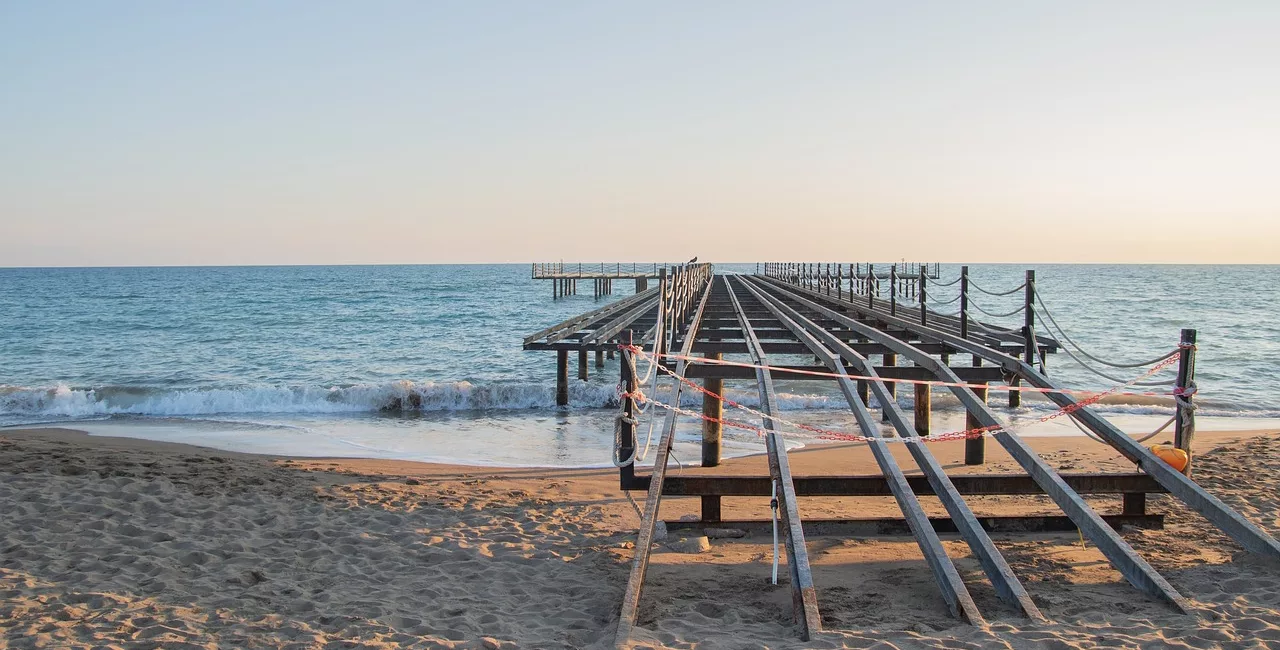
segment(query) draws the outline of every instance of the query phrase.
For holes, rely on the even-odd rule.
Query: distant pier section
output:
[[[613,281],[630,279],[635,281],[635,294],[648,290],[649,279],[657,279],[661,270],[666,269],[676,265],[667,263],[604,263],[576,263],[553,262],[549,263],[532,263],[531,278],[537,280],[551,280],[553,288],[553,299],[564,296],[577,295],[577,280],[593,280],[593,294],[596,298],[612,294]]]

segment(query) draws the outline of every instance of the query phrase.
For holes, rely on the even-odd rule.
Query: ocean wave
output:
[[[345,386],[266,386],[180,389],[122,386],[75,388],[63,384],[47,387],[0,386],[0,419],[13,421],[36,418],[75,419],[117,415],[192,417],[225,414],[297,414],[392,413],[555,409],[555,386],[535,383],[417,382],[402,380]],[[1091,408],[1103,413],[1148,414],[1173,414],[1172,401],[1162,396],[1110,396]],[[785,411],[845,411],[849,406],[840,394],[777,392],[778,407]],[[570,408],[614,408],[619,404],[615,385],[571,382],[569,388]],[[1230,401],[1199,401],[1197,414],[1211,416],[1280,417],[1279,410],[1244,406]],[[731,387],[725,397],[749,408],[760,408],[757,390]],[[1040,395],[1027,395],[1022,408],[1028,412],[1051,411],[1057,408]],[[944,411],[960,411],[960,403],[949,393],[934,393],[933,409]],[[697,409],[704,396],[686,388],[679,399],[683,407]],[[664,383],[654,395],[659,402],[670,403],[670,386]],[[1003,394],[994,393],[991,402],[997,410],[1002,410]],[[911,395],[902,395],[899,402],[909,407]],[[880,406],[873,396],[870,407]],[[737,410],[727,405],[726,411]]]
[[[80,418],[103,415],[139,415],[184,416],[249,413],[335,413],[486,410],[495,409],[535,409],[555,406],[554,388],[541,385],[496,383],[395,381],[385,383],[327,387],[264,386],[232,388],[168,389],[128,387],[73,388],[62,384],[50,387],[0,386],[0,415]],[[617,402],[614,386],[576,383],[570,386],[571,407],[604,407]]]

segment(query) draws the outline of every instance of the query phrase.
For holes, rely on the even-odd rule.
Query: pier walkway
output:
[[[902,520],[869,522],[876,531],[908,531],[915,539],[952,615],[979,626],[985,620],[938,536],[939,531],[959,532],[999,597],[1032,620],[1045,619],[987,533],[991,530],[1079,530],[1139,592],[1186,613],[1191,604],[1115,531],[1122,524],[1159,528],[1163,516],[1146,513],[1146,493],[1167,493],[1199,513],[1251,552],[1280,560],[1280,544],[1190,479],[1190,463],[1180,472],[1088,407],[1107,393],[1072,391],[1054,382],[1045,372],[1045,356],[1064,348],[1058,340],[1037,331],[1035,273],[1028,270],[1023,286],[993,292],[970,282],[966,267],[956,279],[932,284],[959,287],[958,311],[949,315],[929,306],[930,274],[921,271],[905,286],[892,268],[887,289],[872,270],[864,277],[788,263],[765,263],[758,274],[715,274],[707,263],[659,269],[657,286],[545,329],[525,339],[525,349],[557,350],[557,399],[567,403],[567,354],[578,349],[580,377],[585,377],[587,352],[621,352],[616,458],[622,489],[647,492],[631,572],[621,607],[616,644],[626,646],[635,623],[663,496],[700,496],[703,521],[671,525],[751,526],[768,522],[722,522],[719,502],[724,495],[772,498],[782,534],[797,632],[806,641],[822,627],[805,534],[860,520],[802,522],[797,498],[821,496],[892,496],[902,512]],[[987,395],[993,385],[1009,392],[1009,406],[1018,406],[1022,390],[1038,391],[1060,409],[1049,417],[1065,416],[1136,464],[1140,472],[1062,475],[1012,432]],[[701,474],[691,467],[670,478],[666,471],[679,417],[702,421],[702,466],[718,466],[723,426],[747,428],[762,436],[768,455],[768,476]],[[858,427],[859,433],[826,431],[790,421],[779,411],[774,382],[779,379],[835,381]],[[882,473],[868,476],[792,476],[783,437],[796,435],[866,443]],[[1145,373],[1116,389],[1155,384],[1150,378],[1177,365],[1177,376],[1168,388],[1176,403],[1174,444],[1190,453],[1194,430],[1194,330],[1184,330],[1179,345],[1146,365]],[[965,440],[964,464],[983,465],[988,438],[1000,445],[1025,473],[948,475],[926,443],[943,439]],[[1060,508],[1061,516],[993,517],[975,515],[963,496],[977,494],[1044,494]],[[966,412],[966,430],[939,435],[931,430],[931,395],[938,390],[954,396]],[[637,419],[643,405],[650,417],[662,417],[653,468],[645,475],[637,472]],[[991,318],[1023,316],[1020,328],[974,319],[976,293],[1020,300],[1022,307]],[[759,394],[758,405],[750,408],[724,398],[725,381],[750,382]],[[1083,495],[1123,494],[1122,513],[1099,514]],[[928,518],[918,497],[937,497],[950,517]],[[886,445],[905,443],[916,468],[904,470]],[[681,407],[681,393],[702,394],[701,413]],[[914,413],[904,412],[897,399],[898,387],[913,391]],[[733,419],[723,417],[725,406],[738,410]],[[796,358],[818,361],[812,365],[795,365]],[[880,422],[888,423],[892,433],[881,434]]]

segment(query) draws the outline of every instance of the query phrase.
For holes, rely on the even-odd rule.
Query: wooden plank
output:
[[[562,322],[539,331],[524,338],[523,342],[527,344],[537,341],[546,335],[566,329],[570,329],[582,323],[587,322],[599,316],[625,307],[639,301],[654,297],[648,292],[624,298],[599,308],[573,317]]]
[[[769,496],[771,479],[768,475],[698,475],[686,471],[678,476],[666,477],[663,488],[663,496]],[[797,496],[810,497],[855,496],[892,496],[884,475],[838,475],[834,476],[793,476]],[[1072,489],[1081,494],[1132,494],[1165,493],[1166,489],[1145,473],[1070,473],[1060,475]],[[966,495],[1040,495],[1046,492],[1027,474],[961,474],[947,477],[959,494]],[[906,477],[913,492],[919,495],[937,494],[926,476],[912,476]],[[647,491],[650,486],[650,476],[640,475],[622,484],[622,489]]]
[[[623,599],[615,641],[617,647],[626,647],[636,621],[641,593],[650,555],[662,492],[667,463],[675,436],[676,412],[669,411],[664,424],[655,460],[634,554],[632,565]],[[686,337],[682,354],[686,355],[690,352],[703,311],[712,289],[713,282],[708,282],[688,330],[690,335]],[[678,404],[682,385],[677,381],[673,390],[673,403]],[[677,376],[683,376],[684,362],[680,362],[676,369]]]
[[[763,294],[753,284],[743,281],[744,286],[763,304],[770,308],[815,355],[823,360],[834,373],[845,375],[838,379],[840,387],[864,435],[870,438],[867,443],[893,494],[927,563],[931,570],[952,615],[976,625],[984,624],[983,618],[942,544],[896,461],[879,436],[879,428],[863,400],[858,397],[856,385],[846,374],[841,360],[818,340],[803,323],[793,319],[801,316]],[[873,380],[872,385],[881,400],[887,397],[883,382]],[[852,352],[866,366],[865,359]],[[837,344],[841,342],[837,339],[826,343]]]
[[[1188,612],[1189,607],[1185,599],[1114,531],[1098,515],[1078,494],[1071,490],[1056,472],[1018,438],[1008,433],[984,401],[978,399],[972,390],[962,387],[949,387],[951,391],[984,427],[992,427],[992,435],[1027,473],[1032,476],[1063,511],[1131,583],[1145,593],[1165,601],[1179,611]],[[769,280],[775,291],[816,312],[840,319],[853,328],[863,329],[865,335],[892,346],[919,366],[931,369],[940,380],[959,383],[959,379],[952,370],[926,355],[915,351],[909,344],[882,336],[879,332],[801,295],[811,296],[816,300],[826,300],[822,295],[801,289],[787,287]],[[881,313],[876,318],[890,319],[909,328],[928,329]],[[986,354],[982,346],[959,339],[960,343],[969,345],[973,354]],[[861,306],[849,305],[857,311]]]
[[[777,432],[772,418],[763,418],[762,423],[767,432],[765,437],[771,475],[777,487],[781,518],[784,530],[793,599],[793,617],[798,625],[800,640],[809,641],[821,628],[821,618],[818,610],[816,594],[808,558],[806,544],[784,442]],[[748,320],[741,310],[741,306],[726,277],[722,275],[726,291],[742,319],[742,325],[753,361],[757,366],[757,382],[760,393],[760,410],[767,415],[777,412],[777,400],[765,358]]]
[[[688,379],[703,379],[714,377],[725,379],[754,379],[754,371],[748,367],[694,363],[688,369]],[[804,381],[830,381],[834,378],[825,375],[830,371],[824,366],[789,366],[780,365],[770,367],[774,378]],[[879,366],[874,369],[880,377],[887,379],[899,379],[930,380],[935,378],[934,374],[926,369],[914,366]],[[964,367],[951,368],[957,376],[967,383],[1001,381],[1003,374],[1000,368],[992,366],[976,368]],[[823,377],[804,373],[812,372],[823,373]],[[857,374],[852,367],[847,367],[851,374]],[[669,362],[667,367],[674,367]]]

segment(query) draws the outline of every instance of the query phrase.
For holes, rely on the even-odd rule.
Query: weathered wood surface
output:
[[[967,387],[956,386],[948,388],[983,427],[990,427],[993,437],[1027,473],[1035,479],[1059,507],[1102,552],[1116,569],[1141,591],[1166,602],[1179,611],[1189,612],[1188,603],[1162,576],[1132,549],[1115,531],[1108,527],[1094,510],[1058,476],[1056,472],[1018,438],[1009,433],[984,401]],[[841,320],[853,328],[865,328],[868,336],[879,335],[874,328],[867,328],[855,320],[819,303],[831,299],[803,288],[787,286],[775,280],[770,282],[777,293],[816,312]],[[912,350],[910,345],[890,338],[881,338],[882,342],[893,346],[919,366],[930,369],[940,381],[961,383],[955,373],[929,356]],[[908,328],[921,328],[916,324],[881,313],[880,318]],[[986,354],[983,346],[956,338],[961,343],[972,347],[966,351],[979,356]],[[862,310],[861,305],[849,302],[847,309]]]
[[[780,502],[779,510],[784,530],[793,599],[793,617],[799,628],[799,637],[805,641],[810,640],[813,634],[821,630],[821,622],[806,544],[784,441],[778,433],[774,421],[766,416],[761,423],[767,432],[765,437],[771,475],[777,487],[777,497]],[[776,396],[765,356],[736,295],[726,279],[725,289],[742,323],[743,330],[757,374],[757,382],[760,393],[760,410],[768,416],[777,412]]]
[[[656,454],[647,497],[643,511],[632,565],[623,599],[615,641],[616,647],[626,647],[635,624],[644,580],[647,570],[658,515],[667,463],[675,435],[676,413],[671,410],[666,417]],[[688,326],[681,350],[683,355],[690,352],[708,299],[711,293],[712,283],[708,277],[700,300]],[[682,385],[676,381],[672,400],[678,404]],[[680,362],[675,371],[676,377],[683,376],[684,362]]]

